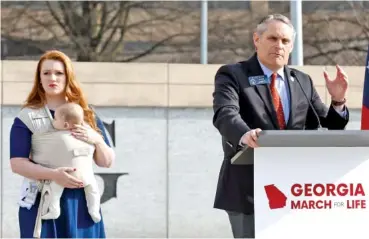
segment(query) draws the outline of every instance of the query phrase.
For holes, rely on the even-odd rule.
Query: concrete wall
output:
[[[180,64],[140,63],[86,63],[76,62],[74,64],[78,80],[82,83],[83,88],[87,95],[90,103],[99,106],[140,106],[149,107],[153,106],[166,107],[210,107],[212,103],[212,96],[214,76],[220,65]],[[1,78],[4,89],[3,104],[8,105],[19,105],[23,102],[31,88],[33,80],[37,62],[33,61],[2,61],[2,74]],[[348,107],[361,108],[363,80],[364,80],[365,67],[343,66],[349,78],[350,87],[348,92],[347,101]],[[305,66],[297,68],[307,73],[311,76],[320,95],[325,102],[329,103],[330,99],[325,88],[325,84],[323,76],[323,66]],[[336,74],[335,66],[326,66],[331,77],[334,78]]]

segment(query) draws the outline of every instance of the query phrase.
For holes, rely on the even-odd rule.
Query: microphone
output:
[[[318,124],[318,130],[327,130],[327,129],[322,127],[320,121],[319,117],[312,104],[311,103],[311,102],[307,96],[307,95],[304,90],[296,75],[296,74],[292,69],[290,72],[291,77],[295,78],[299,85],[305,97],[317,120]]]

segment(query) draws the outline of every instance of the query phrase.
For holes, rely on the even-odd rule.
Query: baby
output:
[[[79,124],[79,125],[83,124],[84,120],[84,113],[82,108],[80,105],[73,103],[67,103],[62,105],[56,109],[54,115],[53,126],[55,129],[62,130],[68,130],[72,129],[74,125]]]
[[[100,211],[100,195],[98,186],[93,171],[93,157],[95,149],[94,145],[89,144],[72,136],[70,130],[76,124],[82,125],[84,121],[84,113],[82,108],[78,104],[72,103],[66,103],[56,109],[52,123],[55,130],[47,133],[34,139],[33,155],[39,159],[37,160],[43,162],[45,166],[53,168],[64,167],[71,167],[76,168],[76,171],[70,174],[83,182],[86,198],[88,210],[90,215],[94,222],[98,222],[101,220]],[[45,194],[44,206],[42,211],[41,218],[46,220],[59,218],[60,212],[60,198],[64,189],[61,185],[51,181],[49,184],[45,184],[43,190]],[[36,155],[38,151],[41,155]]]

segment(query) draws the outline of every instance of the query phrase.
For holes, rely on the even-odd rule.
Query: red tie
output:
[[[278,92],[276,86],[275,88],[275,84],[277,77],[277,73],[273,73],[272,75],[271,84],[271,93],[273,101],[273,104],[275,108],[277,115],[278,122],[280,127],[280,129],[284,129],[286,126],[284,116],[283,108],[281,100]]]

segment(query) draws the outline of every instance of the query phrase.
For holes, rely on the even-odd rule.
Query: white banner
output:
[[[297,239],[306,238],[316,239],[359,238],[369,239],[369,204],[367,200],[369,195],[369,148],[263,148],[255,149],[255,221],[256,239],[269,238]]]

